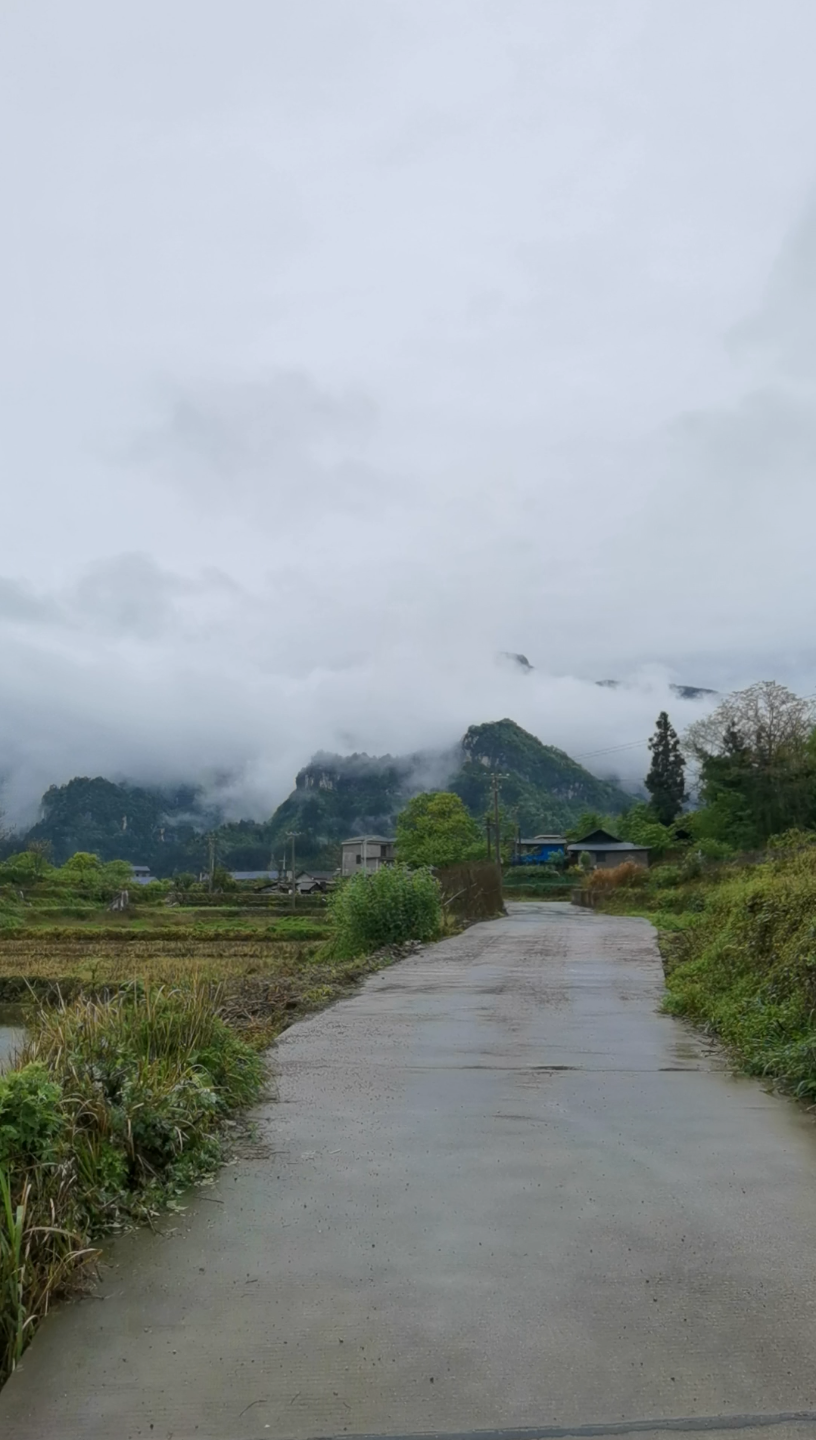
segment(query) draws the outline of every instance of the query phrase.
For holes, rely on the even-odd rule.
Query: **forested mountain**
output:
[[[546,745],[509,719],[469,727],[461,743],[461,764],[447,787],[458,793],[474,817],[481,818],[490,805],[492,775],[497,772],[504,777],[501,781],[501,800],[503,809],[512,814],[523,833],[529,835],[568,828],[583,812],[590,810],[616,815],[632,803],[632,797],[610,782],[598,779],[560,749]]]
[[[138,864],[158,864],[156,873],[169,874],[178,869],[198,869],[204,861],[203,835],[219,823],[220,815],[205,803],[203,792],[190,785],[164,790],[115,783],[101,777],[76,777],[63,786],[51,786],[42,798],[40,818],[24,838],[25,843],[38,842],[48,844],[53,861],[59,865],[77,851],[95,852],[104,860],[119,858]]]
[[[458,745],[446,753],[378,757],[319,754],[297,774],[294,790],[267,821],[226,822],[206,801],[204,792],[188,785],[172,790],[117,784],[102,778],[75,778],[62,787],[52,786],[43,797],[40,819],[27,835],[14,837],[15,848],[32,841],[47,842],[57,864],[79,849],[96,852],[103,859],[122,858],[150,866],[156,875],[203,868],[207,855],[206,835],[215,830],[219,863],[233,869],[261,869],[280,865],[294,832],[298,859],[328,869],[339,861],[339,841],[354,833],[392,833],[396,815],[411,795],[432,789],[450,789],[459,794],[475,818],[481,821],[490,804],[492,773],[500,773],[502,810],[528,834],[567,827],[586,809],[619,814],[633,799],[612,783],[598,779],[562,751],[544,744],[509,719],[470,727]]]

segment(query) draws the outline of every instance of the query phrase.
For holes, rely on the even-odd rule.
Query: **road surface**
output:
[[[674,1419],[681,1430],[816,1437],[816,1422],[783,1417],[816,1409],[816,1126],[797,1106],[729,1073],[702,1039],[658,1010],[663,984],[653,933],[645,921],[605,917],[552,904],[513,906],[508,919],[478,926],[371,978],[360,993],[285,1033],[276,1050],[278,1100],[260,1111],[260,1144],[157,1234],[141,1233],[118,1241],[99,1293],[50,1317],[0,1398],[0,1434],[7,1440],[118,1440],[141,1436],[196,1440],[471,1432],[553,1427],[572,1434],[587,1426],[659,1434]]]

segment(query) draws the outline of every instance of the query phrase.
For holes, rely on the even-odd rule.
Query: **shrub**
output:
[[[649,888],[658,890],[675,888],[681,884],[683,879],[683,875],[680,865],[662,864],[651,868],[648,874]]]
[[[329,900],[329,913],[334,932],[330,947],[336,958],[352,958],[370,953],[382,947],[411,940],[428,941],[439,932],[443,920],[440,886],[428,868],[412,869],[401,864],[381,868],[371,875],[356,874],[338,887]]]
[[[44,1163],[53,1161],[65,1118],[60,1107],[62,1093],[59,1085],[50,1080],[48,1072],[42,1064],[31,1063],[0,1077],[0,1166],[4,1168]]]

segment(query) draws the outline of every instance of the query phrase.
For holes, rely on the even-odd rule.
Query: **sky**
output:
[[[656,711],[666,706],[679,729],[701,711],[669,690],[672,680],[726,691],[764,677],[816,692],[812,565],[816,469],[816,8],[806,0],[394,0],[5,0],[0,17],[0,305],[0,474],[0,803],[12,817],[33,813],[43,788],[78,773],[153,782],[196,779],[218,787],[230,813],[263,816],[289,792],[295,772],[316,750],[398,752],[449,745],[469,724],[509,716],[600,772],[639,782]],[[532,672],[500,658],[523,652]]]

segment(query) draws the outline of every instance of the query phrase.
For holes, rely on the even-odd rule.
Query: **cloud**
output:
[[[244,0],[235,15],[208,3],[147,1],[131,12],[85,0],[69,13],[49,2],[47,26],[13,6],[6,27],[0,123],[21,137],[10,164],[0,263],[14,279],[0,341],[5,546],[0,585],[0,763],[8,808],[29,809],[44,785],[79,771],[148,779],[207,778],[235,813],[267,813],[315,749],[405,752],[451,744],[470,723],[510,715],[540,736],[637,782],[657,709],[686,714],[670,682],[724,689],[766,676],[814,689],[810,606],[816,446],[816,216],[812,157],[800,141],[816,124],[810,60],[816,17],[804,4],[773,13],[761,0],[712,7],[696,0],[674,10],[592,1],[318,1],[285,8]],[[496,660],[502,652],[527,656],[532,672]]]

